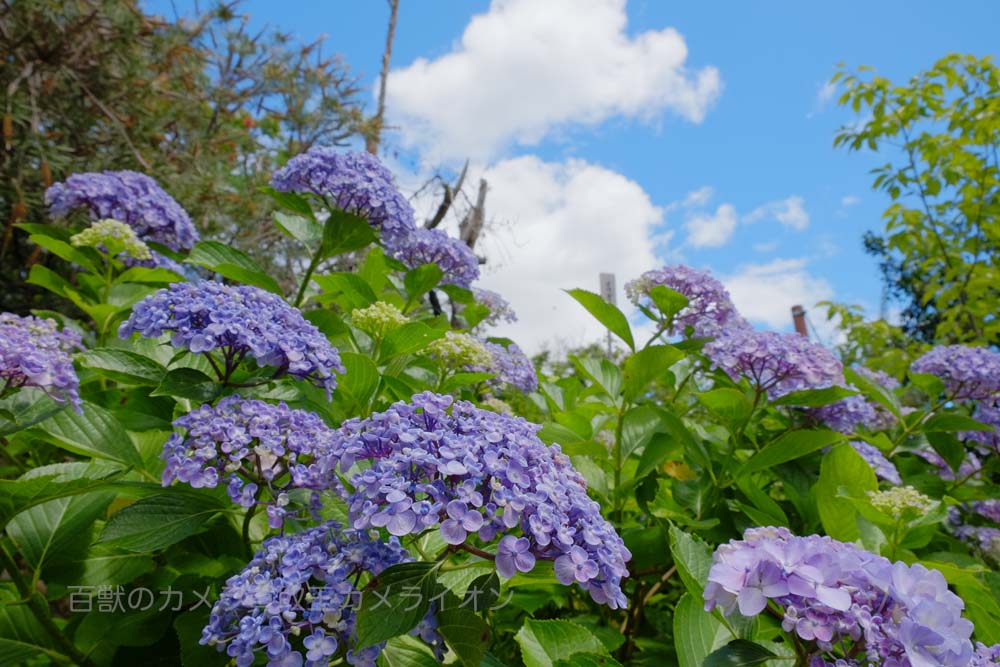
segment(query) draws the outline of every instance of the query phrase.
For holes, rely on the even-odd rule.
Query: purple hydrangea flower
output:
[[[65,182],[53,184],[44,194],[52,216],[63,216],[73,209],[85,207],[93,220],[110,218],[130,225],[142,240],[159,243],[175,251],[188,250],[198,241],[199,235],[187,212],[149,176],[131,171],[107,171],[102,173],[92,172],[71,175]]]
[[[948,398],[955,400],[985,400],[995,398],[1000,392],[1000,354],[986,348],[960,345],[937,346],[912,363],[910,372],[935,375],[943,380]]]
[[[772,400],[799,390],[822,388],[836,385],[843,386],[844,382],[842,363],[828,349],[797,334],[788,334],[755,331],[750,329],[738,328],[728,330],[714,340],[705,345],[704,350],[714,367],[721,369],[735,381],[745,376],[759,391],[766,392]]]
[[[329,396],[337,384],[334,373],[345,373],[338,351],[318,329],[302,317],[301,313],[278,296],[252,286],[231,286],[212,281],[204,281],[197,284],[179,283],[160,290],[134,306],[132,314],[120,327],[119,336],[126,338],[137,332],[145,338],[158,338],[169,331],[173,347],[185,348],[194,353],[206,353],[225,381],[243,358],[249,355],[260,366],[277,366],[275,377],[286,374],[309,381],[326,390]],[[223,369],[211,353],[217,350],[222,356]]]
[[[486,546],[500,536],[495,565],[502,576],[530,570],[535,559],[555,561],[562,556],[578,557],[581,550],[595,567],[584,565],[576,579],[598,603],[619,609],[627,604],[619,582],[628,574],[626,562],[632,557],[612,525],[602,517],[599,505],[587,496],[586,483],[557,446],[547,447],[537,437],[538,426],[519,418],[490,412],[463,401],[425,392],[363,420],[346,420],[337,434],[342,439],[341,468],[346,471],[357,460],[370,460],[370,468],[353,474],[349,511],[353,527],[359,530],[383,526],[394,536],[417,534],[437,526],[448,543]]]
[[[738,611],[745,616],[755,616],[773,603],[781,612],[783,629],[812,644],[820,661],[812,664],[840,664],[837,660],[850,659],[863,664],[965,667],[972,657],[972,623],[961,616],[965,603],[949,589],[942,574],[918,564],[895,563],[850,544],[815,535],[797,538],[784,528],[767,527],[747,529],[743,539],[720,546],[715,553],[704,593],[707,611],[719,607],[726,616]]]
[[[312,490],[312,504],[319,504],[319,492],[336,483],[336,476],[329,476],[339,459],[334,448],[334,433],[318,416],[307,411],[290,409],[284,402],[276,405],[257,400],[246,400],[234,395],[222,399],[216,406],[205,405],[175,420],[174,427],[187,430],[186,436],[175,431],[164,446],[162,457],[166,463],[162,478],[164,487],[178,480],[197,488],[214,488],[222,481],[234,503],[247,508],[255,504],[267,506],[270,527],[280,529],[288,512],[288,492],[294,489]],[[266,489],[266,499],[260,497]]]
[[[357,651],[356,611],[361,592],[357,582],[361,576],[376,576],[386,568],[413,559],[394,537],[387,542],[372,540],[365,531],[342,530],[334,521],[299,533],[269,538],[243,571],[228,579],[211,611],[210,620],[202,632],[201,644],[213,645],[235,660],[236,667],[249,667],[259,654],[266,656],[268,665],[304,665],[308,667],[326,667],[337,652],[342,650],[347,664],[373,667],[386,642]],[[443,641],[435,630],[433,610],[412,633],[430,639],[438,659],[445,657]]]
[[[493,326],[500,324],[502,322],[513,323],[517,321],[517,316],[507,300],[503,298],[500,294],[490,290],[479,288],[472,288],[473,296],[478,303],[487,307],[489,311],[489,315],[482,320],[483,323]]]
[[[659,269],[645,272],[638,278],[626,284],[625,291],[634,304],[648,308],[656,307],[649,296],[650,290],[658,286],[665,286],[688,297],[689,304],[674,316],[669,335],[683,335],[690,326],[695,337],[716,337],[725,330],[737,328],[749,330],[749,325],[732,304],[729,293],[721,283],[707,272],[700,271],[684,265],[669,265]]]
[[[810,414],[816,419],[824,423],[830,428],[839,432],[847,434],[854,433],[858,426],[864,426],[870,429],[881,424],[874,406],[866,400],[864,396],[854,395],[842,399],[831,404],[810,410]],[[853,385],[846,385],[847,389],[856,390]]]
[[[278,191],[313,195],[322,199],[327,206],[362,217],[374,228],[380,231],[382,241],[389,247],[395,247],[398,241],[408,236],[416,229],[412,207],[397,189],[391,172],[374,156],[366,152],[340,151],[325,147],[315,147],[290,159],[286,165],[274,173],[270,184]]]
[[[877,477],[890,483],[897,486],[902,484],[902,480],[896,466],[876,447],[867,442],[858,440],[854,440],[849,443],[861,457],[871,466]]]
[[[21,317],[12,313],[1,313],[0,318],[0,398],[21,387],[38,387],[56,401],[70,403],[78,412],[82,411],[82,403],[78,393],[79,381],[74,368],[71,354],[73,350],[82,349],[81,338],[76,332],[68,329],[59,331],[54,320],[29,316]]]
[[[969,667],[988,667],[994,665],[1000,665],[1000,644],[988,646],[980,642],[976,642],[976,649],[971,662],[969,663]]]
[[[462,241],[449,236],[446,232],[440,229],[425,229],[421,228],[400,239],[393,249],[394,257],[411,269],[426,264],[434,263],[443,271],[442,283],[468,288],[479,276],[479,261],[471,249]]]
[[[882,371],[874,370],[856,364],[853,369],[857,374],[868,380],[871,384],[879,385],[891,393],[900,387],[899,381]],[[897,420],[895,416],[880,404],[871,404],[875,417],[865,422],[865,426],[871,431],[886,430],[895,425]]]
[[[993,454],[1000,453],[1000,406],[994,401],[988,402],[984,401],[978,403],[972,417],[978,421],[993,427],[990,431],[968,431],[960,434],[963,440],[977,444],[977,448],[982,455],[987,456]]]
[[[497,376],[489,380],[488,384],[498,389],[507,384],[522,392],[530,393],[538,389],[538,378],[534,367],[530,360],[518,346],[512,343],[508,347],[495,343],[487,342],[483,344],[493,358],[490,368],[478,367],[469,367],[472,372],[493,372]]]

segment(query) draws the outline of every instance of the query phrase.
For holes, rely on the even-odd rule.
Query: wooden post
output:
[[[801,305],[794,305],[791,309],[793,322],[795,330],[800,336],[808,337],[808,331],[805,317],[806,311]]]

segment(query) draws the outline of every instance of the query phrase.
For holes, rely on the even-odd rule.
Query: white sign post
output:
[[[611,273],[599,273],[600,290],[600,294],[604,300],[613,305],[616,305],[616,283],[615,274]],[[607,356],[611,358],[612,342],[612,335],[610,329],[607,332]]]

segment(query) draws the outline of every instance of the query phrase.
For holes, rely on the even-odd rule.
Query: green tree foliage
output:
[[[55,262],[13,227],[18,223],[48,223],[42,194],[49,185],[79,171],[132,169],[152,175],[182,204],[203,231],[246,250],[287,282],[302,254],[271,225],[271,202],[251,195],[286,158],[317,143],[337,144],[372,131],[355,96],[360,91],[340,58],[323,54],[323,43],[297,44],[286,34],[270,30],[252,31],[235,2],[225,2],[192,19],[169,20],[144,13],[136,0],[6,0],[0,8],[0,108],[3,114],[0,165],[0,209],[6,217],[0,237],[0,310],[22,311],[40,304],[38,291],[26,289],[23,281],[32,264]]]
[[[884,214],[885,232],[866,234],[865,249],[878,258],[890,294],[904,304],[903,319],[906,332],[925,341],[969,342],[974,341],[997,343],[1000,323],[996,316],[1000,300],[997,285],[1000,239],[1000,168],[997,149],[1000,144],[1000,71],[990,58],[951,54],[904,84],[896,84],[864,66],[855,73],[842,70],[833,77],[844,87],[839,104],[852,108],[864,120],[839,131],[834,144],[853,150],[869,149],[887,157],[887,162],[875,169],[873,187],[888,194],[892,202]]]

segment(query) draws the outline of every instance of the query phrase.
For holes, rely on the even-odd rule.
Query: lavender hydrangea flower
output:
[[[895,563],[850,544],[815,535],[797,538],[786,529],[769,527],[747,529],[743,539],[720,546],[715,553],[704,593],[707,611],[719,607],[725,615],[756,616],[772,603],[781,609],[783,629],[814,645],[819,664],[834,664],[848,658],[864,664],[964,667],[972,659],[972,623],[962,617],[963,601],[950,591],[942,574],[918,564]]]
[[[902,480],[896,466],[876,447],[867,442],[858,440],[854,440],[849,443],[873,470],[878,478],[886,481],[894,485],[902,485]]]
[[[200,643],[215,646],[235,660],[236,667],[250,667],[259,653],[267,657],[267,666],[304,665],[308,667],[326,667],[334,658],[342,656],[349,665],[373,667],[386,642],[357,651],[356,615],[360,578],[378,576],[386,567],[413,560],[394,537],[387,542],[373,540],[365,531],[343,530],[333,521],[297,534],[269,538],[243,571],[229,578],[211,612],[209,624],[203,629]],[[411,634],[421,633],[423,639],[430,638],[439,660],[444,658],[444,642],[434,630],[434,613],[430,613]]]
[[[858,426],[864,426],[870,429],[874,426],[880,425],[875,407],[860,395],[846,397],[831,404],[810,410],[813,417],[824,423],[830,428],[839,432],[847,434],[854,433]],[[846,385],[847,389],[856,390],[853,385]]]
[[[947,397],[953,400],[985,400],[996,398],[1000,392],[1000,354],[986,348],[957,345],[935,347],[912,363],[910,372],[935,375],[943,380]]]
[[[537,390],[539,381],[534,366],[525,354],[517,345],[512,343],[506,347],[499,344],[486,342],[485,346],[492,356],[492,362],[490,371],[496,373],[496,377],[487,382],[495,388],[500,388],[503,384],[507,384],[524,393],[530,393]]]
[[[517,316],[507,300],[496,292],[490,290],[479,288],[472,288],[473,295],[477,303],[486,306],[490,313],[481,322],[493,326],[500,324],[502,322],[513,323],[517,321]]]
[[[278,191],[313,195],[322,199],[327,206],[362,217],[374,228],[380,231],[382,241],[389,247],[395,247],[400,240],[408,236],[416,229],[413,210],[406,198],[396,188],[392,174],[376,157],[366,152],[342,151],[324,147],[315,147],[290,159],[286,165],[275,172],[270,183]]]
[[[346,420],[337,434],[342,439],[341,468],[347,471],[356,459],[370,461],[370,468],[354,474],[350,481],[355,490],[349,501],[349,514],[354,529],[384,527],[394,536],[417,534],[437,526],[448,543],[485,546],[501,535],[496,558],[497,571],[504,576],[530,569],[534,559],[555,561],[566,554],[580,567],[576,580],[597,603],[620,609],[627,604],[619,582],[628,574],[626,562],[632,557],[612,525],[601,516],[599,505],[588,497],[584,480],[557,446],[547,447],[535,435],[539,427],[520,418],[490,412],[463,401],[454,402],[452,398],[427,392],[414,396],[411,403],[400,402],[368,418]]]
[[[1000,453],[1000,405],[994,401],[990,402],[984,401],[978,403],[972,417],[984,424],[992,426],[992,430],[980,431],[969,431],[961,433],[960,437],[967,442],[976,443],[978,451],[984,456]]]
[[[975,652],[971,661],[968,667],[988,667],[992,665],[1000,665],[1000,644],[989,646],[977,641]]]
[[[395,258],[411,269],[430,263],[436,264],[443,272],[442,284],[448,284],[468,288],[472,282],[479,278],[479,261],[471,249],[463,242],[450,236],[442,230],[421,228],[400,239],[393,252]]]
[[[74,368],[71,351],[82,348],[80,335],[69,329],[58,331],[55,320],[38,318],[31,316],[21,317],[12,313],[1,313],[0,318],[0,398],[21,387],[38,387],[56,401],[70,403],[78,412],[82,412],[82,404],[78,393],[79,381]]]
[[[714,340],[705,345],[704,350],[714,367],[721,369],[735,381],[745,376],[759,391],[765,392],[772,400],[799,390],[821,388],[844,384],[842,364],[830,351],[800,335],[756,331],[749,329],[737,328],[728,330]]]
[[[336,486],[336,477],[330,478],[330,472],[338,462],[333,431],[316,415],[307,411],[290,409],[284,402],[276,405],[257,400],[247,400],[233,395],[222,399],[216,406],[205,405],[173,421],[175,428],[187,430],[186,436],[175,431],[164,446],[162,457],[166,463],[162,476],[164,487],[178,480],[195,488],[213,488],[223,482],[233,502],[244,507],[259,505],[266,507],[271,528],[280,530],[289,511],[288,492],[294,489],[312,490],[312,506],[318,505],[320,492],[333,485],[342,496],[344,488]]]
[[[669,265],[659,269],[645,272],[638,278],[627,283],[625,287],[626,294],[635,305],[650,308],[655,307],[649,296],[650,290],[658,286],[665,286],[688,297],[688,305],[676,314],[668,334],[673,335],[683,335],[690,326],[695,337],[715,337],[725,330],[750,327],[732,304],[729,293],[721,283],[707,272],[699,271],[684,265]]]
[[[120,326],[119,335],[124,339],[136,332],[146,338],[157,338],[169,332],[173,346],[207,354],[224,382],[245,357],[250,356],[261,366],[277,366],[276,377],[286,374],[312,382],[327,391],[328,397],[337,385],[334,373],[345,373],[338,351],[318,329],[302,317],[301,313],[278,296],[252,286],[231,286],[212,281],[204,281],[197,284],[178,283],[160,290],[137,304],[129,318]],[[221,368],[211,353],[217,350],[223,355]]]
[[[188,250],[197,242],[199,235],[190,218],[183,208],[149,176],[131,171],[107,171],[102,173],[92,172],[71,175],[65,182],[53,184],[44,194],[52,216],[64,216],[73,209],[85,208],[93,220],[109,218],[123,222],[131,226],[142,240],[159,243],[175,251]]]

